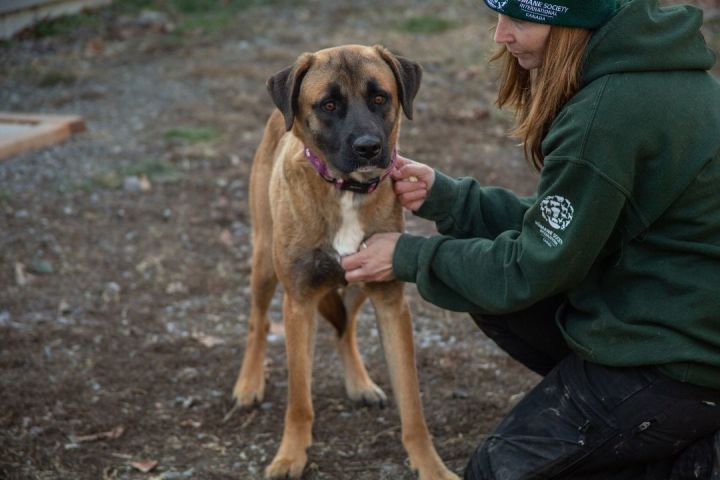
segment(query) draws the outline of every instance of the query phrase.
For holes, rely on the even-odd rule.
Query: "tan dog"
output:
[[[402,111],[411,119],[412,103],[420,84],[421,68],[414,62],[395,56],[383,48],[352,45],[303,54],[294,65],[268,79],[268,89],[278,109],[271,116],[254,160],[250,186],[250,203],[253,228],[252,299],[246,352],[233,394],[240,407],[248,407],[261,401],[264,393],[264,360],[269,323],[267,313],[278,279],[284,287],[283,311],[288,365],[288,403],[282,442],[272,463],[266,468],[266,478],[300,478],[307,461],[306,450],[312,443],[313,408],[310,394],[316,310],[336,328],[347,393],[352,400],[366,404],[384,405],[386,398],[382,390],[370,379],[357,350],[356,315],[368,296],[375,308],[402,424],[402,439],[412,466],[423,480],[458,479],[443,464],[432,444],[422,411],[415,363],[410,314],[400,282],[347,286],[339,262],[340,256],[356,252],[364,239],[377,232],[397,232],[403,230],[403,216],[389,180],[383,181],[393,167]]]

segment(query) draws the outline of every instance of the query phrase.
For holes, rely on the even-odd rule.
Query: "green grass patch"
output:
[[[99,190],[112,190],[121,188],[126,177],[141,176],[145,176],[153,183],[169,183],[179,180],[182,174],[172,163],[160,160],[148,159],[135,164],[113,170],[104,171],[97,174],[80,186],[81,189],[88,192]]]
[[[203,14],[209,12],[229,12],[236,13],[255,6],[271,5],[277,2],[273,0],[170,0],[170,3],[177,12],[185,14]]]
[[[245,10],[254,7],[286,3],[290,5],[298,5],[299,1],[289,2],[285,0],[115,0],[109,7],[41,21],[29,31],[32,37],[60,37],[71,36],[80,29],[102,31],[106,25],[119,15],[137,16],[144,10],[151,10],[166,14],[169,20],[177,26],[175,32],[179,34],[190,33],[213,33],[230,26],[233,22],[235,17]]]
[[[165,134],[165,138],[169,140],[178,140],[189,144],[208,143],[218,140],[222,137],[222,134],[217,130],[211,127],[179,127],[168,130]]]
[[[77,75],[71,72],[53,70],[42,73],[38,80],[38,85],[41,87],[50,87],[62,85],[71,85],[77,82],[78,78]]]
[[[234,18],[230,15],[218,13],[205,13],[196,15],[189,15],[183,18],[179,23],[176,31],[178,34],[193,33],[199,33],[204,34],[215,33],[221,31],[230,25]]]
[[[9,190],[2,188],[0,188],[0,206],[11,206],[13,198],[14,198],[12,194]]]
[[[170,8],[176,15],[178,21],[177,30],[178,34],[191,33],[211,34],[224,30],[234,23],[234,19],[239,13],[252,7],[275,4],[276,0],[170,0]]]
[[[33,31],[36,36],[41,38],[59,36],[66,36],[71,34],[82,28],[96,28],[100,26],[102,22],[101,18],[94,12],[83,12],[78,14],[59,17],[54,19],[42,20],[33,27]]]
[[[112,3],[114,7],[119,9],[124,12],[135,13],[133,12],[138,12],[144,9],[150,9],[155,7],[154,3],[158,3],[154,0],[116,0]]]
[[[406,19],[400,26],[401,30],[409,33],[422,34],[436,34],[445,32],[456,27],[456,23],[450,20],[435,16],[426,15],[424,16],[417,16]]]
[[[171,163],[166,161],[148,159],[121,169],[120,172],[124,177],[129,176],[137,176],[144,175],[151,180],[158,181],[176,177],[179,173],[178,169]]]

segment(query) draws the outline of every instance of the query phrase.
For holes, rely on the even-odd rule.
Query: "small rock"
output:
[[[61,315],[66,315],[70,314],[72,310],[69,304],[63,299],[60,303],[58,307],[58,313]]]
[[[166,291],[166,293],[169,294],[183,293],[183,294],[188,292],[188,288],[181,282],[172,282],[167,286]]]
[[[178,480],[188,478],[192,478],[194,475],[194,468],[189,469],[182,472],[171,472],[173,471],[165,472],[157,477],[152,477],[151,480]]]
[[[15,212],[15,217],[19,219],[23,219],[31,217],[28,211],[23,209],[24,210],[19,210]]]
[[[455,399],[465,399],[469,398],[469,394],[467,391],[463,390],[455,390],[454,392],[453,390],[451,397]]]
[[[123,189],[128,192],[134,193],[141,192],[142,188],[140,179],[136,176],[130,176],[124,178],[123,183]]]
[[[175,405],[177,405],[181,406],[186,409],[190,408],[197,403],[197,399],[195,397],[191,396],[187,397],[181,396],[177,396],[175,399]]]
[[[197,368],[190,367],[186,367],[182,369],[178,375],[178,379],[181,380],[192,380],[198,377],[198,372]]]
[[[143,10],[137,18],[137,23],[142,26],[149,27],[160,25],[162,26],[168,23],[168,17],[164,13],[152,10]]]
[[[32,273],[39,274],[49,275],[54,273],[54,269],[52,265],[49,261],[42,259],[37,259],[32,262],[29,269]]]
[[[380,479],[387,480],[403,478],[405,471],[404,467],[399,465],[389,464],[383,464],[380,469]]]
[[[108,282],[105,287],[102,294],[102,298],[105,303],[117,302],[119,299],[121,291],[121,287],[117,283],[113,282]]]

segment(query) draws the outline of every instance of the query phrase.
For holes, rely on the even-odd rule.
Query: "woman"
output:
[[[470,313],[482,330],[515,358],[545,378],[519,403],[475,452],[465,473],[467,479],[579,478],[616,479],[710,478],[713,459],[713,436],[720,428],[720,86],[708,72],[715,60],[700,34],[701,12],[692,7],[659,8],[655,0],[536,1],[522,0],[484,0],[499,13],[495,37],[503,67],[498,102],[516,110],[515,134],[523,140],[526,157],[541,171],[535,197],[527,198],[465,178],[454,180],[422,164],[404,158],[393,175],[398,200],[417,215],[435,221],[440,235],[425,238],[406,234],[378,234],[369,238],[361,251],[342,260],[348,282],[398,279],[416,283],[422,297],[442,307]]]

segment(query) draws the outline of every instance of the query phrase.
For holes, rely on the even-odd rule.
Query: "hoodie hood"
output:
[[[633,72],[650,72],[680,70],[710,70],[715,62],[715,55],[707,46],[700,30],[703,18],[702,9],[687,5],[660,7],[656,0],[624,0],[615,16],[593,34],[587,48],[582,78],[585,85],[605,75],[616,73]]]

